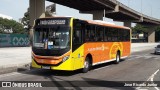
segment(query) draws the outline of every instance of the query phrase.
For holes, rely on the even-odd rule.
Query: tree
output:
[[[148,32],[147,29],[148,31],[147,27],[139,24],[138,24],[133,28],[132,29],[132,33],[147,33]]]
[[[142,33],[143,33],[146,37],[148,33],[148,29],[149,27],[138,24],[133,28],[132,29],[132,33],[137,33],[135,34],[139,33],[137,34]],[[160,41],[160,27],[159,25],[156,29],[155,27],[155,40],[156,42]]]
[[[47,5],[45,15],[48,17],[54,16],[56,13],[56,4],[52,4],[48,6]]]
[[[24,17],[22,19],[22,21],[21,21],[24,26],[24,27],[28,32],[30,27],[29,26],[29,16],[30,12],[28,7],[27,12],[24,13]]]
[[[9,33],[9,32],[7,32],[7,30],[11,30],[13,32],[10,32],[11,33],[15,33],[24,34],[25,32],[22,24],[15,21],[16,20],[11,20],[0,18],[0,33],[5,33]]]
[[[29,9],[28,7],[27,12],[24,13],[24,17],[22,19],[22,23],[24,26],[24,27],[29,34],[30,25],[28,24],[30,23],[29,20],[30,8]],[[48,17],[50,17],[54,14],[56,5],[54,4],[50,5],[46,7],[45,15]]]

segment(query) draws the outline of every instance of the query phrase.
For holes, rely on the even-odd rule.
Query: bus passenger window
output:
[[[79,38],[78,35],[74,34],[74,42],[77,43],[79,42]]]
[[[82,43],[81,37],[82,39],[81,30],[75,30],[73,34],[73,41],[75,44],[79,44]]]
[[[96,40],[95,35],[96,34],[92,33],[91,32],[90,41],[95,41]]]
[[[85,40],[86,42],[89,41],[89,31],[88,33],[86,29],[85,32],[86,30],[85,36]]]

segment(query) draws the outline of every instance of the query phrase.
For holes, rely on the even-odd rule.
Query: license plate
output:
[[[42,66],[43,69],[50,69],[50,66]]]

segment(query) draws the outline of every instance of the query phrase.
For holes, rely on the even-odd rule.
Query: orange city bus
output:
[[[82,69],[83,72],[86,72],[90,70],[91,66],[103,63],[114,61],[115,63],[119,63],[120,60],[129,56],[130,54],[131,42],[130,40],[131,32],[130,28],[121,26],[119,26],[112,24],[98,21],[86,20],[76,19],[72,17],[53,17],[49,18],[44,18],[36,19],[35,22],[33,30],[33,35],[32,56],[32,63],[31,67],[36,68],[48,69],[57,70],[64,70],[71,71],[79,69]]]

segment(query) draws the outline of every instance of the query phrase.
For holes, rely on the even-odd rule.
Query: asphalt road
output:
[[[59,71],[41,70],[37,69],[33,70],[27,70],[23,71],[23,68],[19,68],[19,70],[20,71],[7,74],[0,75],[0,81],[22,81],[21,83],[25,82],[23,81],[30,81],[28,82],[34,81],[32,82],[39,81],[45,81],[43,82],[42,82],[42,87],[37,88],[0,88],[0,90],[7,90],[11,89],[16,90],[23,90],[21,89],[28,90],[33,90],[37,89],[42,90],[46,89],[47,90],[98,90],[145,90],[160,90],[160,87],[156,86],[156,84],[160,85],[160,82],[156,82],[156,81],[160,81],[160,70],[159,72],[160,66],[160,55],[155,55],[153,54],[154,50],[147,50],[140,52],[134,53],[128,58],[122,61],[118,64],[111,63],[107,63],[96,66],[94,66],[92,70],[87,73],[81,73],[80,70],[79,70],[72,72]],[[149,84],[153,87],[147,87],[144,85],[147,85]],[[53,85],[53,87],[43,87],[49,85]],[[134,86],[136,83],[136,87]]]

